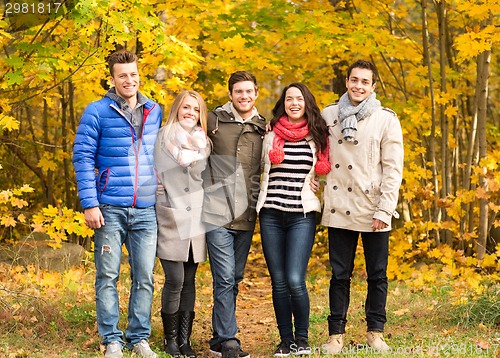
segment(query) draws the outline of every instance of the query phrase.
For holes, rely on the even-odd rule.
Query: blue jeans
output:
[[[228,229],[223,227],[211,227],[207,233],[207,244],[211,269],[213,280],[213,301],[212,320],[213,336],[210,342],[210,347],[214,347],[223,342],[230,339],[236,339],[236,335],[238,330],[236,320],[236,301],[238,293],[238,285],[242,280],[244,275],[244,271],[253,236],[253,231],[245,231]]]
[[[332,270],[329,293],[330,313],[328,320],[329,334],[345,334],[345,329],[350,298],[350,285],[354,264],[354,260],[360,232],[330,227],[328,230],[330,263]],[[388,282],[386,273],[388,261],[388,245],[389,231],[385,232],[361,232],[367,275],[368,290],[365,305],[366,322],[368,331],[376,331],[383,332],[386,321],[386,304],[388,288]]]
[[[144,339],[148,340],[151,330],[150,315],[154,287],[153,280],[153,269],[155,264],[157,233],[156,215],[154,206],[148,208],[118,207],[107,205],[101,205],[100,208],[106,224],[95,231],[94,241],[95,245],[94,255],[96,268],[95,288],[96,292],[96,310],[98,330],[103,339],[101,343],[106,344],[116,340],[124,345],[123,333],[118,327],[120,313],[118,294],[116,285],[119,278],[123,242],[127,248],[132,286],[130,292],[128,311],[128,324],[125,337],[130,346]]]
[[[308,263],[311,253],[315,235],[316,221],[316,212],[311,212],[306,214],[298,212],[285,212],[280,210],[263,208],[260,212],[260,226],[263,251],[272,281],[272,292],[274,309],[281,340],[294,341],[294,338],[308,338],[310,303],[306,282],[306,276]],[[293,332],[292,317],[295,321],[295,337]]]

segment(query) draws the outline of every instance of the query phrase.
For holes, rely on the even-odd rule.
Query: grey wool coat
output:
[[[201,219],[204,194],[201,174],[206,166],[207,160],[200,160],[185,168],[179,165],[168,150],[164,142],[163,133],[165,127],[161,127],[155,146],[154,157],[158,180],[158,189],[156,193],[156,213],[158,226],[157,257],[172,261],[188,262],[189,250],[192,247],[194,263],[205,261],[207,257],[206,248],[205,226]],[[206,158],[211,150],[208,145],[204,154]]]

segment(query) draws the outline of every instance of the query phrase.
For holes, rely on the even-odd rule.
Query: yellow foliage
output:
[[[11,131],[19,129],[19,121],[18,121],[13,117],[5,115],[0,114],[0,127],[2,130],[6,130]]]
[[[82,237],[91,237],[93,234],[93,230],[87,227],[82,213],[64,207],[61,209],[49,205],[48,207],[43,208],[41,212],[33,216],[32,224],[31,224],[35,231],[47,233],[54,242],[50,244],[55,248],[60,247],[62,241],[67,240],[68,235],[74,233]]]
[[[16,226],[16,222],[14,218],[10,216],[6,215],[2,215],[4,216],[0,217],[0,225],[7,227],[14,227]]]
[[[496,268],[498,263],[498,256],[495,254],[486,254],[484,257],[484,259],[479,261],[478,264],[480,267],[487,268]]]
[[[43,169],[41,170],[48,171],[55,171],[58,167],[56,162],[48,158],[52,156],[48,154],[47,154],[42,158],[41,158],[37,165],[39,167]]]

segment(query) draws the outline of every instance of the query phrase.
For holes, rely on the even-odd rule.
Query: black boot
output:
[[[178,312],[172,314],[168,314],[161,312],[162,319],[163,323],[164,333],[164,351],[173,357],[180,357],[181,353],[180,353],[178,344],[177,343],[178,333],[179,317]]]
[[[190,345],[190,336],[191,336],[194,317],[194,312],[190,311],[179,311],[179,321],[178,344],[181,355],[191,358],[195,358],[196,354],[193,350]]]

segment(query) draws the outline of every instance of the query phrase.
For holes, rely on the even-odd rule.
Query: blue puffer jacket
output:
[[[123,115],[117,103],[107,96],[100,100],[92,103],[86,108],[78,127],[74,143],[73,160],[81,205],[85,209],[105,204],[122,207],[132,207],[145,208],[155,204],[155,194],[157,183],[153,160],[154,148],[158,130],[162,120],[162,112],[158,104],[150,100],[144,105],[144,112],[142,136],[138,138],[137,134],[129,120]]]

